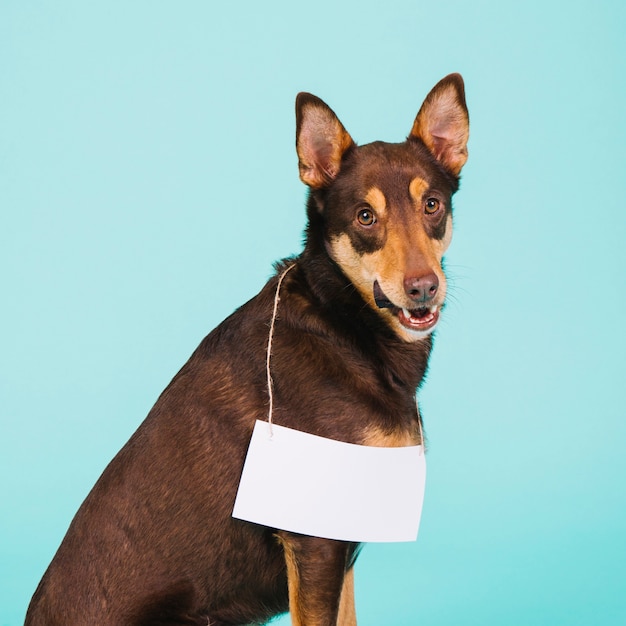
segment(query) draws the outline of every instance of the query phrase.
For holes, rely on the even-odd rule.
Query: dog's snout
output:
[[[436,296],[439,286],[439,280],[435,273],[433,272],[422,276],[405,277],[404,286],[405,292],[411,300],[417,303],[422,302],[428,302]]]

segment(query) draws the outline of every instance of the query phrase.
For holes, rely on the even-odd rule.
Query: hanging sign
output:
[[[351,444],[310,434],[257,420],[243,469],[232,517],[280,529],[318,537],[357,542],[391,542],[414,541],[417,537],[425,488],[426,464],[422,446],[396,447],[376,447]]]

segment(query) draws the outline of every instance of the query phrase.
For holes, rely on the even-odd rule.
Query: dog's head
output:
[[[407,341],[415,341],[430,334],[437,324],[446,293],[446,280],[441,263],[452,236],[451,197],[458,187],[458,175],[466,161],[469,124],[462,77],[453,73],[438,83],[424,101],[406,141],[398,144],[379,142],[357,146],[332,110],[320,99],[310,94],[300,93],[296,102],[297,138],[296,142],[301,180],[310,187],[312,202],[323,223],[325,245],[329,254],[359,291],[366,302],[380,314],[400,337]]]

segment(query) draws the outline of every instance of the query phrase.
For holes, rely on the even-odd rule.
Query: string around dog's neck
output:
[[[271,362],[273,339],[274,332],[280,298],[280,290],[283,281],[288,272],[296,266],[294,262],[284,270],[280,275],[277,283],[270,326],[269,330],[266,354],[266,371],[268,395],[269,400],[268,415],[268,422],[270,439],[273,435],[273,381],[271,373]],[[420,442],[422,447],[422,451],[425,451],[425,443],[422,428],[421,417],[416,397],[417,424]]]
[[[282,272],[278,280],[274,299],[273,310],[270,326],[266,354],[266,370],[268,394],[269,399],[268,416],[270,439],[273,435],[273,380],[271,374],[271,363],[273,336],[280,297],[280,288],[285,277],[288,272],[295,267],[295,262]]]

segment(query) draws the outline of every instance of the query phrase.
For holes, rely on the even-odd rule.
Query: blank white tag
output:
[[[320,437],[273,424],[271,438],[269,423],[257,420],[243,469],[232,517],[280,529],[313,536],[356,542],[389,542],[414,541],[417,537],[424,495],[426,470],[425,457],[421,446],[386,448],[356,445]]]

